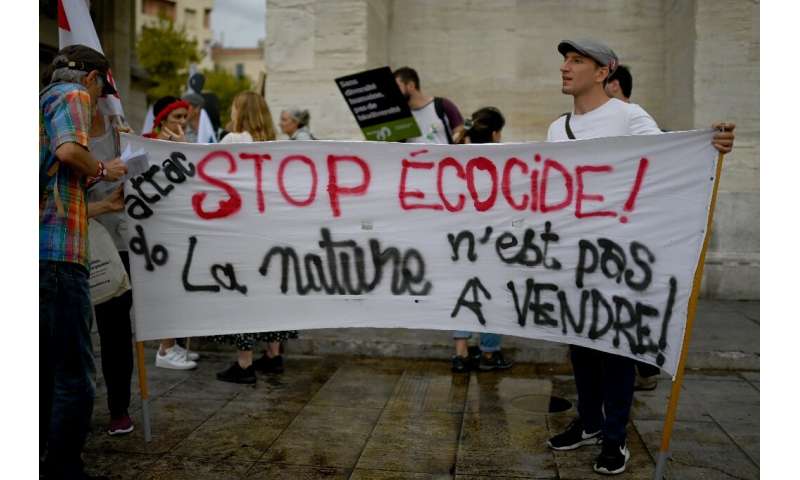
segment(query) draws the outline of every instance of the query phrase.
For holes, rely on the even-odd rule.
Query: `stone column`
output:
[[[726,156],[720,186],[712,238],[706,264],[703,295],[714,298],[759,299],[760,246],[759,143],[760,132],[759,95],[759,3],[725,0],[716,2],[696,2],[695,29],[697,33],[694,58],[694,128],[708,127],[713,121],[724,120],[737,123],[735,150]]]
[[[311,112],[311,129],[318,138],[364,140],[360,130],[334,82],[337,77],[386,64],[387,25],[390,0],[351,0],[332,2],[317,0],[267,0],[267,40],[265,44],[265,56],[267,67],[267,100],[276,123],[282,109],[294,106],[307,109]]]

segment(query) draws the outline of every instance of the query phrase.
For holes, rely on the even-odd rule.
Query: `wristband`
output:
[[[106,168],[102,161],[98,161],[98,167],[95,176],[91,177],[87,179],[87,184],[92,185],[106,177],[107,173],[108,173]]]
[[[98,168],[95,177],[99,180],[106,177],[107,173],[107,170],[105,166],[102,161],[98,161]]]

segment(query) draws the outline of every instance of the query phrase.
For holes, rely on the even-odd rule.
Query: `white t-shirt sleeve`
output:
[[[654,119],[642,108],[637,104],[630,104],[628,117],[630,133],[632,135],[637,135],[658,134],[662,133]]]
[[[568,140],[566,133],[565,126],[565,116],[561,116],[550,124],[547,134],[547,142],[561,141]]]
[[[253,141],[251,135],[247,132],[235,133],[237,132],[230,132],[218,143],[222,144],[243,143],[249,143]]]

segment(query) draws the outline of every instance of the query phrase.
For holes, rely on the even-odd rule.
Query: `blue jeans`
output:
[[[46,451],[44,470],[50,475],[46,478],[79,478],[83,471],[81,453],[89,430],[95,393],[95,369],[90,334],[92,319],[92,311],[87,270],[81,265],[63,262],[40,261],[40,309],[39,322],[40,390],[39,394],[40,408],[40,456]]]
[[[578,397],[577,411],[587,433],[592,433],[602,429],[603,440],[621,444],[626,440],[626,426],[628,422],[634,393],[635,373],[635,361],[629,358],[574,345],[570,345],[570,353]]]
[[[502,336],[498,334],[488,333],[479,333],[479,348],[481,352],[493,352],[501,350],[501,346]],[[471,332],[461,331],[456,331],[452,334],[454,339],[469,339],[472,334]]]

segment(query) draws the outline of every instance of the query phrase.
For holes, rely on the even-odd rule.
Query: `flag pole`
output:
[[[138,341],[136,342],[137,362],[137,367],[139,383],[140,394],[142,405],[142,418],[145,442],[149,442],[152,440],[151,429],[149,405],[149,395],[145,362],[144,342]]]
[[[687,319],[682,348],[676,374],[673,381],[663,430],[661,446],[658,454],[654,476],[654,480],[662,480],[666,472],[666,466],[670,455],[669,450],[673,427],[676,417],[678,402],[683,383],[685,366],[695,317],[707,250],[709,245],[718,190],[722,169],[724,154],[720,153],[718,157],[705,236],[700,256],[694,277],[692,290],[688,306]]]

